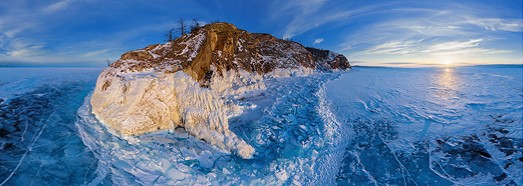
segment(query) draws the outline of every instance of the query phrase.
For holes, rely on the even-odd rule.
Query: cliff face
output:
[[[183,127],[194,136],[220,148],[235,153],[244,158],[252,158],[254,149],[228,129],[228,117],[242,112],[238,105],[224,103],[224,99],[253,90],[264,89],[263,79],[272,76],[282,76],[308,74],[314,71],[326,71],[350,68],[350,64],[344,56],[330,51],[307,48],[296,42],[281,40],[267,34],[254,34],[238,29],[234,25],[225,23],[214,23],[203,27],[165,44],[157,44],[123,54],[121,58],[100,74],[91,100],[92,110],[99,120],[121,135],[134,135],[161,130],[172,129],[179,126]]]

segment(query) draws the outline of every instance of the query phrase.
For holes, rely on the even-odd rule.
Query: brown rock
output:
[[[211,69],[211,64],[217,68],[217,73],[221,73],[223,69],[228,70],[235,69],[233,70],[241,69],[251,72],[262,74],[270,72],[276,68],[297,68],[300,66],[322,70],[326,70],[339,69],[343,70],[351,67],[347,59],[342,55],[330,51],[306,47],[296,42],[279,39],[268,34],[252,33],[237,28],[233,25],[228,23],[213,23],[192,31],[191,33],[178,38],[171,42],[166,44],[159,44],[151,45],[142,49],[128,52],[122,55],[121,59],[111,65],[112,68],[119,68],[134,71],[139,71],[150,69],[167,73],[171,73],[182,70],[203,84],[208,81],[209,75],[213,73]]]

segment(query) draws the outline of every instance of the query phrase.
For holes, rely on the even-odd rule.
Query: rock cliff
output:
[[[316,72],[348,69],[351,65],[344,56],[330,51],[304,47],[299,43],[279,39],[267,34],[250,33],[227,23],[213,23],[197,29],[166,44],[157,44],[123,54],[119,60],[112,64],[100,74],[94,91],[91,98],[92,111],[101,122],[109,126],[118,135],[135,135],[162,130],[171,130],[177,127],[183,127],[194,136],[220,148],[234,153],[244,158],[252,158],[255,152],[252,147],[229,130],[228,118],[241,113],[242,108],[225,100],[253,95],[252,90],[264,89],[263,79],[282,76],[305,75]]]

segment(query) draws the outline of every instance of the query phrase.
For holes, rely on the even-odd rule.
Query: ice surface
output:
[[[54,85],[66,82],[80,82],[91,81],[103,70],[99,68],[0,68],[0,99],[9,99],[17,94],[21,94],[35,89],[45,84]]]
[[[337,119],[347,124],[354,135],[350,139],[337,180],[339,184],[359,185],[372,184],[447,185],[451,184],[466,185],[483,185],[522,184],[522,137],[523,91],[521,66],[488,66],[486,67],[467,67],[443,69],[356,68],[349,73],[326,85],[327,95]]]
[[[213,86],[222,86],[225,81],[243,82],[255,91],[232,97],[227,104],[239,106],[227,114],[230,130],[253,147],[257,152],[252,159],[242,159],[193,136],[181,128],[122,139],[108,131],[91,112],[88,93],[93,89],[98,72],[58,70],[32,73],[42,78],[26,75],[2,81],[1,90],[10,94],[0,94],[8,100],[0,102],[0,139],[2,143],[0,153],[0,183],[5,180],[6,185],[337,185],[521,185],[523,158],[522,154],[523,70],[522,66],[495,67],[489,66],[442,69],[363,68],[357,67],[350,71],[302,76],[297,72],[281,72],[272,79],[263,80],[263,85],[253,83],[261,77],[249,77],[216,81]],[[229,93],[218,94],[222,96],[233,95],[239,86],[233,86]],[[296,76],[282,78],[289,73]],[[21,87],[12,90],[7,87]]]
[[[83,102],[83,98],[90,92],[98,73],[101,69],[72,69],[68,68],[52,69],[18,68],[0,68],[0,73],[2,84],[0,88],[0,95],[3,99],[0,103],[0,185],[60,185],[81,184],[93,179],[95,167],[97,161],[91,152],[82,142],[75,128],[76,110]]]
[[[318,74],[307,77],[290,77],[266,80],[264,84],[267,86],[264,92],[255,96],[234,100],[239,105],[257,105],[253,107],[246,106],[242,114],[230,118],[231,130],[254,147],[258,153],[249,161],[225,152],[188,134],[184,130],[166,131],[128,138],[125,140],[113,135],[91,113],[88,101],[79,110],[80,121],[76,124],[85,143],[89,148],[94,150],[96,157],[105,165],[99,167],[117,167],[97,171],[109,176],[113,183],[129,184],[137,181],[145,185],[160,184],[218,184],[222,185],[241,184],[305,184],[312,181],[315,174],[316,161],[332,143],[332,136],[324,136],[326,128],[322,123],[323,119],[317,112],[319,98],[316,94],[326,80],[335,78],[336,74]]]

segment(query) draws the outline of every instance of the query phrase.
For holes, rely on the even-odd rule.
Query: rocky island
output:
[[[120,59],[113,63],[99,75],[96,86],[90,101],[94,115],[115,133],[123,136],[136,135],[163,130],[172,130],[181,126],[192,135],[224,150],[236,154],[245,159],[252,158],[255,153],[255,149],[229,130],[228,117],[241,114],[243,108],[228,100],[257,96],[256,90],[265,89],[263,79],[290,76],[299,76],[322,72],[327,72],[351,68],[347,59],[342,55],[330,51],[306,47],[296,42],[276,38],[268,34],[251,33],[237,28],[230,23],[215,23],[206,25],[165,44],[157,44],[123,54]]]

